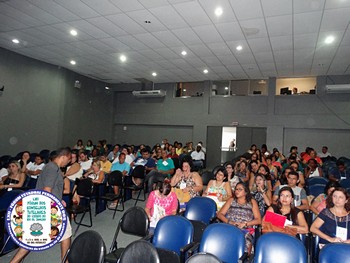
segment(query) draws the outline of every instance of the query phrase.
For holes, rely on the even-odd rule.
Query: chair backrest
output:
[[[88,179],[76,179],[77,188],[76,190],[77,194],[83,197],[91,197],[91,196],[93,192],[93,184],[92,180]]]
[[[143,208],[134,206],[128,209],[124,214],[120,221],[120,226],[121,230],[125,233],[142,237],[144,237],[148,234],[149,220],[147,214]]]
[[[328,179],[327,179],[323,177],[312,177],[308,179],[306,183],[307,183],[308,186],[315,185],[315,184],[320,185],[324,185],[324,186],[328,183]]]
[[[308,191],[310,196],[311,195],[312,195],[316,197],[321,194],[324,193],[325,185],[322,185],[317,184],[309,186]]]
[[[192,223],[194,230],[193,238],[193,242],[198,243],[200,243],[201,240],[204,232],[207,226],[207,224],[201,221],[194,220],[190,220],[191,224]]]
[[[342,187],[348,189],[346,188],[350,188],[350,179],[342,179],[344,180],[340,180],[340,182],[339,182],[341,186]]]
[[[70,263],[78,263],[82,262],[87,263],[100,263],[104,262],[104,258],[106,253],[105,245],[103,240],[99,233],[94,231],[90,230],[82,233],[74,240],[68,252],[67,258]]]
[[[239,258],[244,254],[245,246],[245,238],[243,232],[238,228],[234,226],[228,224],[222,223],[217,223],[209,225],[205,230],[200,244],[199,251],[213,254],[217,257],[223,262],[228,263],[238,262]]]
[[[203,172],[201,176],[203,184],[204,185],[208,185],[209,181],[213,179],[214,179],[214,175],[213,172],[209,171],[204,171],[206,172]]]
[[[281,233],[268,233],[263,235],[258,239],[255,251],[254,263],[259,263],[267,262],[274,263],[281,263],[279,262],[288,263],[307,263],[307,255],[305,247],[303,243],[299,240],[294,237]]]
[[[150,243],[144,240],[138,240],[129,244],[125,249],[121,255],[119,262],[120,263],[159,263],[160,261],[158,253],[155,247]]]
[[[186,260],[186,263],[222,263],[222,261],[220,259],[213,255],[209,253],[200,252],[192,256]]]
[[[184,215],[187,219],[201,221],[207,224],[211,223],[211,220],[216,217],[217,207],[215,201],[209,198],[205,197],[195,197],[190,199],[186,206],[186,209]]]
[[[193,236],[194,231],[191,222],[187,219],[181,216],[176,216],[173,215],[164,217],[158,222],[154,232],[154,235],[152,241],[153,245],[157,248],[161,248],[173,251],[180,255],[180,248],[192,242]]]
[[[123,175],[121,171],[119,171],[117,170],[112,172],[108,175],[107,179],[108,185],[113,186],[122,186],[123,184]]]
[[[328,262],[337,263],[341,263],[348,262],[350,258],[350,244],[338,243],[330,243],[321,249],[319,256],[319,263],[330,263]]]
[[[145,176],[145,167],[142,165],[137,165],[139,166],[135,166],[133,170],[131,175],[133,176],[131,177],[139,178],[143,179]]]

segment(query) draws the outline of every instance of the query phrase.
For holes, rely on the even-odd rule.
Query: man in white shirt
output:
[[[322,149],[322,151],[319,155],[320,158],[325,158],[329,156],[330,157],[332,156],[331,153],[328,152],[328,148],[327,146],[323,146]]]
[[[198,144],[195,151],[192,152],[191,155],[193,162],[194,167],[201,168],[205,167],[204,166],[205,155],[203,151],[201,151],[202,148],[200,144]]]
[[[34,189],[36,186],[36,184],[38,177],[41,173],[45,165],[44,160],[40,154],[37,154],[35,157],[35,161],[33,162],[28,163],[26,166],[25,174],[30,177],[30,179],[28,185],[29,189]]]
[[[92,160],[89,159],[86,153],[87,152],[81,151],[79,154],[79,161],[80,165],[84,172],[90,169],[91,168]]]

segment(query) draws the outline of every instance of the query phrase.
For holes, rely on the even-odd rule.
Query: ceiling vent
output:
[[[142,90],[138,91],[134,91],[132,92],[133,96],[141,98],[148,97],[162,97],[166,96],[166,91],[164,90]]]
[[[335,84],[333,85],[326,85],[326,93],[350,93],[350,84]]]

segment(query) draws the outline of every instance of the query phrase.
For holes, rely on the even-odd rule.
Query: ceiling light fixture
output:
[[[12,42],[16,44],[19,44],[19,40],[17,39],[12,39]]]
[[[238,45],[236,48],[236,50],[240,51],[244,48],[240,45]]]
[[[328,44],[330,44],[334,42],[335,38],[334,36],[329,36],[325,39],[325,43]]]
[[[76,65],[76,61],[72,60],[71,59],[70,64],[75,65]]]
[[[222,15],[223,13],[223,9],[221,7],[217,7],[215,10],[215,15],[218,17]]]
[[[104,88],[107,90],[111,89],[107,86]]]
[[[71,35],[73,36],[77,36],[77,34],[78,34],[76,30],[72,29],[70,32]]]
[[[125,55],[121,55],[119,58],[121,62],[125,62],[127,59]]]
[[[225,90],[228,90],[228,87],[225,87]]]
[[[205,74],[207,74],[209,72],[208,69],[204,69],[203,72]]]
[[[156,77],[154,76],[157,76],[157,74],[158,73],[154,72],[153,71],[152,76]]]
[[[187,54],[187,52],[185,50],[180,53],[184,56],[188,55]]]

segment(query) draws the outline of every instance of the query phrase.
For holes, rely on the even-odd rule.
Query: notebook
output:
[[[271,212],[272,211],[266,211],[265,217],[265,221],[267,222],[271,222],[272,225],[277,226],[283,228],[284,228],[285,222],[287,218],[285,216]]]

